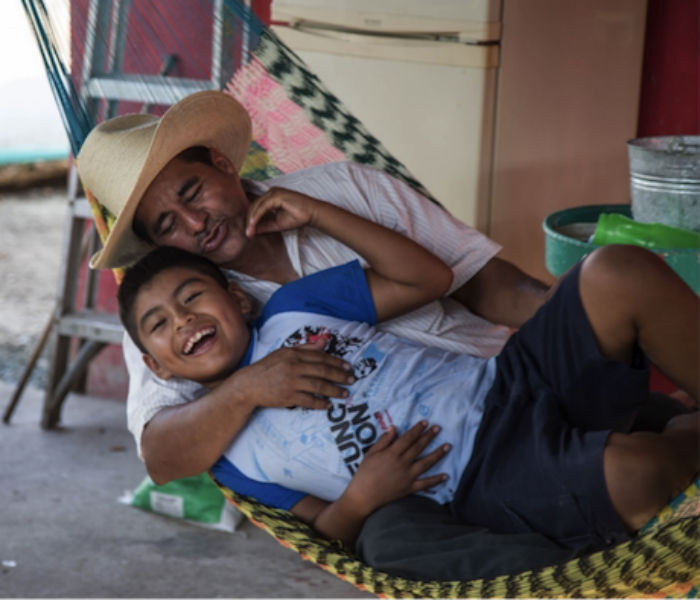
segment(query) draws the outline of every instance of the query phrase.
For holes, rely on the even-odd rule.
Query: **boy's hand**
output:
[[[424,490],[445,481],[446,476],[441,474],[423,478],[418,478],[443,458],[450,448],[450,444],[444,444],[426,456],[418,458],[439,431],[437,425],[427,429],[427,422],[421,421],[397,439],[395,428],[391,429],[381,436],[369,451],[340,498],[334,502],[329,503],[310,496],[306,497],[291,509],[293,513],[312,526],[318,532],[329,539],[339,539],[350,544],[354,543],[365,519],[375,510],[386,503],[412,493]]]
[[[284,231],[301,227],[313,221],[314,212],[320,201],[306,195],[287,189],[274,187],[254,201],[248,209],[246,235],[250,237],[259,234]]]
[[[427,471],[443,458],[450,449],[450,444],[444,444],[426,456],[419,457],[441,429],[437,426],[428,427],[426,421],[421,421],[398,438],[393,427],[381,436],[368,452],[348,486],[344,494],[348,503],[361,511],[366,516],[379,507],[398,498],[420,491],[428,489],[447,480],[447,475],[441,474],[419,478]]]

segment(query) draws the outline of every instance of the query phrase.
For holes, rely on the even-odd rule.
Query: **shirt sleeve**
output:
[[[297,191],[334,204],[410,237],[431,251],[453,269],[453,281],[450,292],[460,287],[477,273],[500,251],[501,247],[478,231],[460,222],[441,207],[400,181],[377,169],[348,162],[339,162],[320,165],[284,175],[259,185],[258,193],[263,193],[273,185]],[[378,328],[419,343],[451,351],[485,357],[494,355],[502,348],[510,333],[508,328],[491,323],[472,313],[452,298],[445,297],[406,314],[378,324]],[[348,247],[315,228],[304,227],[285,236],[289,258],[298,274],[305,275],[357,259],[358,255]]]
[[[127,399],[127,427],[134,437],[139,457],[143,459],[141,448],[141,436],[146,425],[155,414],[163,408],[185,404],[198,398],[207,391],[204,387],[194,382],[175,378],[166,381],[158,378],[147,368],[142,359],[142,353],[128,335],[124,333],[122,344],[124,358],[129,378],[129,383]]]
[[[327,315],[347,320],[365,322],[375,326],[377,322],[376,311],[365,273],[358,260],[354,260],[345,264],[319,271],[288,283],[274,293],[264,307],[261,317],[257,324],[258,328],[270,317],[281,312],[298,311]]]
[[[407,236],[436,255],[452,268],[454,276],[450,294],[474,276],[483,266],[501,250],[501,246],[483,234],[453,217],[447,210],[420,194],[408,185],[380,170],[348,162],[348,175],[362,195],[363,202],[353,202],[354,210],[364,212],[363,216]]]
[[[286,488],[273,483],[261,482],[248,478],[225,457],[221,457],[211,469],[211,473],[219,483],[240,494],[253,497],[267,506],[289,510],[308,494]]]

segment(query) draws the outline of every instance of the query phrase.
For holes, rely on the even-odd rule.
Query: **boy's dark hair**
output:
[[[206,258],[175,247],[163,246],[155,249],[128,268],[118,290],[119,317],[127,332],[142,353],[148,354],[139,337],[138,330],[133,311],[135,301],[141,289],[162,272],[170,268],[179,267],[188,267],[212,278],[226,290],[228,286],[228,281],[216,264]]]
[[[213,165],[209,148],[202,146],[192,146],[180,152],[175,158],[176,158],[188,163],[201,163],[212,167]],[[132,230],[139,238],[147,242],[152,242],[150,235],[143,223],[134,218],[132,222]]]

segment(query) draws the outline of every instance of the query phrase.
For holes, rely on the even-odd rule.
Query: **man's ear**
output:
[[[166,380],[170,379],[174,374],[164,367],[149,354],[142,354],[142,358],[147,367],[158,377],[161,379]]]
[[[251,315],[253,309],[253,305],[251,300],[247,293],[245,293],[241,287],[233,281],[230,281],[227,288],[230,295],[232,295],[239,305],[242,313],[246,319]]]
[[[225,173],[237,175],[237,171],[231,162],[227,157],[217,150],[213,148],[209,148],[210,158],[214,166],[221,171]]]

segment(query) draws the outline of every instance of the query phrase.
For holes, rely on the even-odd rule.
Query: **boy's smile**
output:
[[[133,313],[140,340],[148,352],[144,357],[146,364],[160,377],[165,379],[174,376],[190,379],[211,386],[231,374],[246,352],[250,336],[243,312],[249,310],[247,296],[238,288],[225,289],[214,279],[189,267],[172,267],[158,274],[138,292],[133,309]]]
[[[208,327],[194,333],[186,342],[183,351],[184,355],[199,354],[206,352],[213,343],[216,330],[214,327]]]

